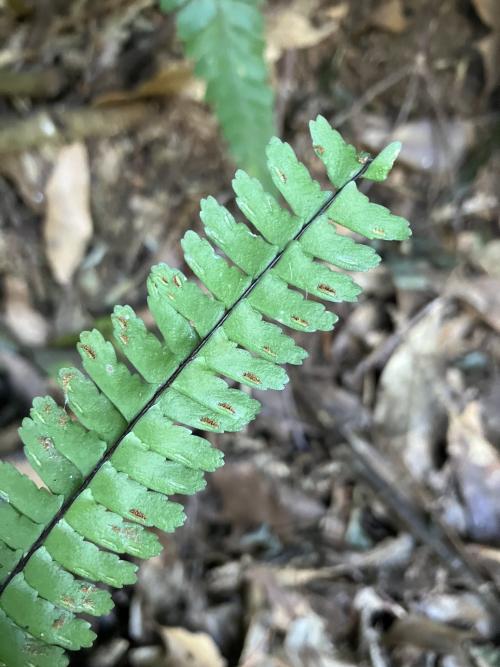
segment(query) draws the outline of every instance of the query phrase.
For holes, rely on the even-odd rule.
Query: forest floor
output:
[[[365,290],[357,306],[341,304],[336,331],[308,337],[303,343],[311,355],[284,392],[262,394],[262,415],[243,433],[213,439],[226,455],[226,466],[209,476],[207,490],[188,500],[186,526],[163,538],[164,554],[140,566],[139,585],[115,593],[116,610],[98,623],[99,639],[93,649],[73,656],[71,665],[94,667],[347,667],[500,666],[500,71],[500,14],[496,0],[368,0],[364,1],[290,0],[267,5],[269,54],[275,87],[278,130],[321,181],[324,177],[312,153],[306,124],[320,112],[353,143],[375,151],[394,137],[404,142],[403,153],[388,182],[370,187],[373,198],[412,221],[412,241],[381,248],[383,267],[356,278]],[[74,344],[81,328],[110,329],[109,312],[113,304],[126,301],[145,315],[145,280],[151,265],[163,260],[182,267],[179,240],[187,228],[198,225],[199,199],[210,194],[232,207],[230,185],[234,169],[212,114],[176,40],[173,21],[152,0],[4,1],[0,3],[0,455],[25,468],[17,429],[34,395],[48,393],[60,398],[55,380],[57,369],[77,362]],[[29,74],[12,78],[1,73],[8,69]]]

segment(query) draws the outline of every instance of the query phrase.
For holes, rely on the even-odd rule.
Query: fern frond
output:
[[[273,94],[268,82],[268,72],[263,56],[264,44],[262,15],[259,9],[260,0],[161,0],[160,5],[165,11],[179,10],[176,17],[178,35],[184,44],[187,55],[195,61],[195,73],[207,82],[206,100],[214,109],[225,137],[237,164],[265,182],[268,177],[266,167],[265,148],[274,131],[273,108]]]
[[[256,180],[240,170],[233,181],[237,204],[250,224],[242,224],[212,197],[202,202],[201,213],[207,239],[188,231],[182,242],[186,262],[202,284],[186,278],[181,271],[163,264],[153,267],[148,282],[148,304],[162,338],[151,332],[129,306],[116,306],[113,316],[114,345],[95,330],[82,333],[78,347],[85,373],[75,368],[62,369],[59,380],[66,399],[64,410],[48,397],[34,399],[30,417],[24,420],[20,432],[28,459],[47,487],[40,489],[8,463],[0,463],[0,664],[11,667],[67,665],[64,650],[91,645],[94,635],[80,613],[99,615],[110,612],[111,595],[97,584],[119,587],[135,582],[136,565],[120,555],[148,558],[159,553],[161,546],[151,527],[170,532],[184,522],[183,506],[168,499],[171,494],[190,495],[205,487],[204,474],[223,465],[222,454],[193,430],[210,432],[239,431],[258,414],[260,404],[245,392],[228,385],[228,380],[261,390],[282,389],[288,380],[283,364],[300,364],[307,354],[280,326],[299,331],[331,330],[337,318],[312,296],[331,302],[354,301],[361,290],[344,270],[365,271],[375,266],[380,259],[373,249],[338,232],[342,226],[368,238],[403,239],[410,235],[408,222],[369,200],[357,190],[356,180],[386,178],[399,147],[393,144],[374,159],[356,153],[321,117],[311,124],[314,146],[337,189],[324,192],[287,144],[273,138],[267,151],[270,174],[290,208],[282,207]]]

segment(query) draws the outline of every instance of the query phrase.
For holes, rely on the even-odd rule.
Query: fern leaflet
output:
[[[74,650],[91,645],[95,634],[78,613],[104,615],[112,608],[110,593],[98,583],[118,587],[135,582],[136,565],[118,554],[148,559],[162,550],[152,527],[171,532],[185,521],[181,504],[169,500],[170,494],[192,494],[205,487],[204,473],[223,465],[222,454],[194,431],[239,431],[258,414],[260,403],[241,390],[228,386],[227,379],[255,389],[282,389],[288,380],[283,363],[301,364],[307,353],[285,334],[280,325],[299,331],[331,330],[337,317],[309,295],[333,302],[355,301],[361,289],[344,270],[366,271],[381,260],[374,250],[337,231],[343,227],[371,239],[402,240],[410,235],[408,223],[359,193],[356,183],[358,179],[384,180],[400,148],[393,143],[373,160],[346,144],[321,116],[310,125],[314,148],[327,170],[336,191],[323,191],[287,144],[273,138],[267,149],[269,172],[290,208],[284,208],[253,178],[239,170],[233,182],[237,205],[252,226],[237,222],[229,211],[210,197],[201,203],[206,239],[189,230],[182,241],[186,262],[206,289],[165,264],[153,267],[148,282],[148,305],[162,337],[152,334],[130,306],[117,306],[113,312],[114,344],[105,340],[98,331],[83,332],[78,347],[85,373],[75,368],[63,369],[59,378],[66,400],[64,410],[49,397],[34,399],[30,417],[24,420],[20,432],[28,459],[46,486],[40,489],[8,463],[0,463],[0,664],[9,667],[57,667],[68,664],[64,649]],[[135,369],[134,373],[117,357],[117,350]],[[228,259],[214,252],[214,243]]]
[[[268,72],[263,56],[264,43],[263,32],[263,19],[256,0],[161,0],[160,5],[165,11],[179,9],[176,17],[178,34],[185,46],[187,55],[194,60],[196,73],[207,82],[206,99],[213,107],[231,151],[238,165],[265,182],[268,177],[265,156],[265,148],[274,131],[273,110],[273,94],[268,82]]]

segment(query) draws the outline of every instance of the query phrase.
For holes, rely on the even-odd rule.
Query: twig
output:
[[[494,582],[481,573],[467,553],[460,539],[427,508],[423,510],[402,493],[388,471],[388,464],[368,442],[352,432],[346,430],[344,434],[350,446],[352,464],[354,469],[372,488],[411,533],[421,542],[428,545],[449,569],[461,574],[466,574],[473,583],[485,606],[496,620],[500,620],[500,596]]]
[[[92,136],[111,136],[140,123],[158,109],[157,105],[142,103],[134,103],[125,105],[95,109],[90,108],[70,109],[55,108],[49,112],[38,112],[25,119],[17,119],[3,125],[0,129],[0,154],[13,153],[19,152],[45,144],[61,144],[83,139]]]
[[[352,116],[360,112],[371,102],[387,90],[397,84],[411,73],[413,69],[413,65],[408,65],[392,73],[372,86],[352,104],[350,108],[339,113],[333,118],[332,125],[337,128],[344,124]]]
[[[352,373],[347,374],[346,381],[351,387],[357,387],[368,372],[374,368],[380,368],[393,353],[409,332],[418,322],[437,308],[444,304],[445,300],[443,297],[437,297],[424,306],[397,331],[387,338],[381,345],[376,348],[359,363],[355,368]]]
[[[32,98],[50,98],[56,96],[61,90],[65,83],[65,78],[61,70],[54,68],[49,68],[42,70],[22,71],[0,70],[0,95],[11,96],[26,96]]]

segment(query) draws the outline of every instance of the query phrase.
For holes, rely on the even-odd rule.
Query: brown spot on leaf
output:
[[[313,148],[315,152],[319,155],[323,155],[325,151],[325,149],[323,146],[319,145],[314,145]]]
[[[385,231],[384,229],[379,227],[376,227],[372,230],[374,235],[381,237],[385,237]]]
[[[68,386],[72,379],[74,379],[75,375],[74,373],[67,373],[62,376],[61,380],[64,392],[65,391],[66,391]]]
[[[54,444],[51,438],[47,436],[43,436],[38,438],[38,440],[42,446],[44,450],[48,451],[54,448]]]
[[[317,289],[323,292],[333,296],[336,295],[336,290],[330,286],[325,283],[322,283],[318,285]]]
[[[367,163],[369,159],[369,156],[365,154],[358,154],[357,159],[358,163],[363,165]]]
[[[222,402],[218,403],[218,406],[231,413],[231,414],[235,414],[235,410],[234,409],[231,405],[226,402]]]
[[[278,356],[277,355],[268,345],[262,347],[263,351],[270,355],[274,357]]]
[[[82,585],[80,589],[84,594],[90,593],[91,587],[87,585]]]
[[[285,173],[280,170],[281,169],[276,168],[275,170],[280,180],[284,183],[288,182],[287,181],[287,178]]]
[[[147,519],[146,515],[138,509],[134,508],[133,508],[129,510],[129,513],[138,518],[145,520]]]
[[[122,328],[126,329],[128,325],[128,321],[125,317],[121,316],[120,316],[116,318]]]
[[[90,358],[94,360],[96,359],[96,354],[95,352],[89,345],[85,344],[81,344],[81,347],[87,355]]]
[[[128,345],[129,341],[129,337],[127,335],[121,334],[120,334],[119,338],[123,344],[124,345]]]
[[[292,315],[291,318],[293,321],[301,326],[306,327],[309,325],[309,322],[298,316],[294,315]]]
[[[244,372],[243,375],[246,378],[251,382],[257,385],[262,384],[262,382],[258,376],[251,372]]]
[[[58,419],[58,423],[61,427],[65,427],[68,423],[70,420],[70,419],[67,415],[63,414],[61,414]]]
[[[213,419],[209,417],[205,416],[200,419],[201,422],[214,428],[219,428],[219,424]]]
[[[52,622],[52,627],[54,630],[58,630],[65,625],[65,617],[63,616],[58,617],[60,618],[55,619],[53,623]]]
[[[81,603],[83,607],[91,612],[91,611],[95,610],[95,606],[94,602],[90,599],[88,598],[84,598]]]
[[[181,287],[182,283],[178,276],[179,275],[174,275],[173,280],[174,284],[178,287]]]
[[[164,284],[168,285],[169,283],[168,279],[164,276],[161,276],[161,280]]]
[[[75,605],[75,601],[73,597],[67,595],[63,595],[60,599],[63,604],[69,607],[74,607]]]

